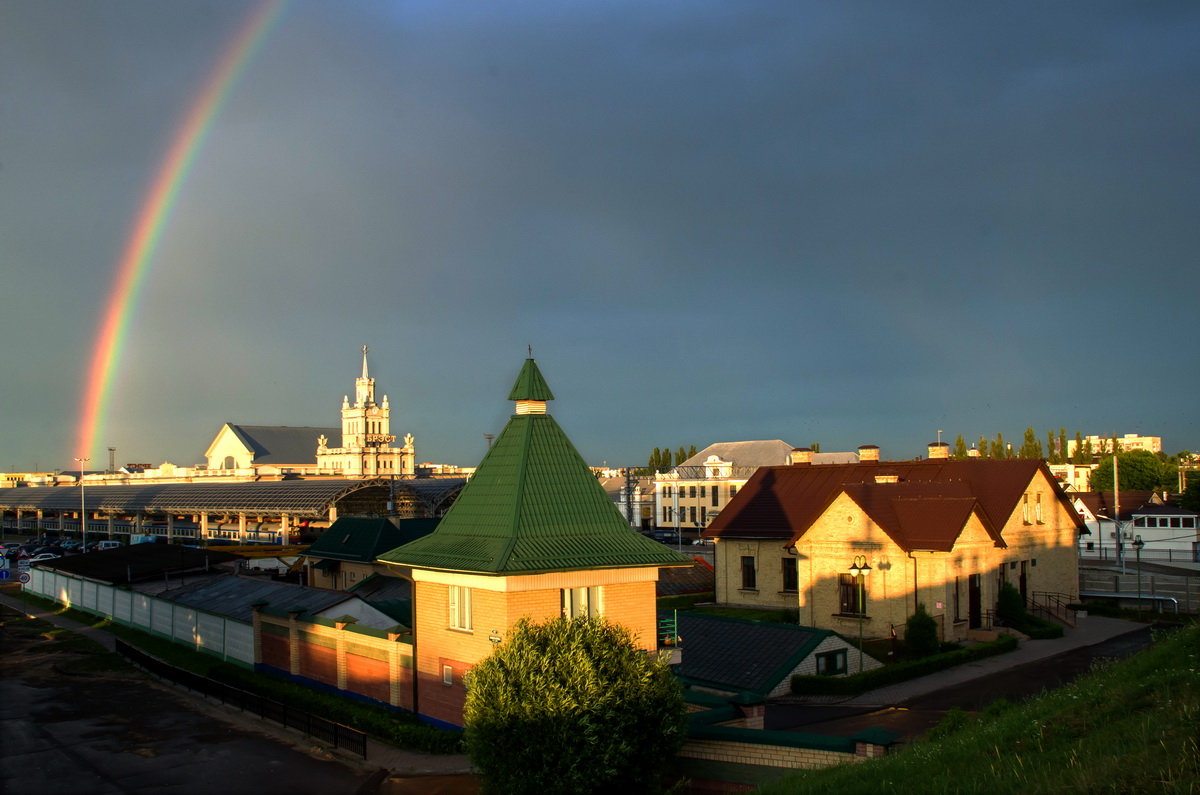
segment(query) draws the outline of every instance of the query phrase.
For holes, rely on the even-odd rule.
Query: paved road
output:
[[[327,795],[357,792],[371,776],[368,769],[316,758],[270,736],[217,719],[185,698],[133,671],[72,676],[60,667],[67,655],[48,649],[42,639],[0,630],[0,792],[105,795],[120,793],[159,793],[177,795],[208,793],[309,793]]]

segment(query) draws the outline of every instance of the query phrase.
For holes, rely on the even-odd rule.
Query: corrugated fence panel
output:
[[[230,657],[250,664],[254,663],[253,629],[251,625],[227,619],[225,633],[225,654]]]
[[[151,601],[150,597],[140,594],[134,594],[132,615],[130,623],[138,627],[149,629],[151,624]]]
[[[175,606],[173,614],[173,622],[172,637],[183,644],[196,645],[196,611],[179,606]]]
[[[83,593],[83,581],[65,578],[67,580],[69,597],[72,605],[76,605],[82,603]]]
[[[91,610],[98,610],[98,584],[94,582],[84,581],[82,584],[82,592],[80,605]]]
[[[113,610],[112,614],[115,619],[127,623],[132,623],[133,615],[133,596],[132,592],[113,589]]]
[[[216,654],[224,654],[224,619],[201,612],[197,612],[197,636],[196,640],[199,647]]]
[[[172,618],[173,605],[167,602],[163,602],[156,599],[151,599],[151,629],[156,632],[169,637],[172,635],[173,625],[173,616]]]

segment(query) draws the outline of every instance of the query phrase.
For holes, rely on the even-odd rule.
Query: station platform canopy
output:
[[[0,489],[0,511],[76,511],[83,505],[85,510],[114,513],[220,513],[237,512],[319,518],[326,516],[334,505],[343,513],[371,512],[381,514],[388,501],[405,506],[408,512],[439,516],[466,483],[464,478],[374,479],[360,480],[334,479],[98,486],[71,486],[15,488]]]

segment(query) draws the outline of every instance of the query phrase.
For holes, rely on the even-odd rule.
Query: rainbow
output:
[[[148,190],[117,265],[116,276],[103,313],[85,384],[76,445],[76,459],[88,459],[106,417],[109,389],[119,362],[130,320],[147,271],[182,187],[195,162],[196,156],[236,83],[282,14],[287,0],[261,0],[232,38],[196,99],[190,105]]]

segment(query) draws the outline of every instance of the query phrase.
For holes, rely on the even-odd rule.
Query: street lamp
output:
[[[1137,578],[1138,610],[1139,620],[1141,617],[1142,597],[1141,590],[1142,586],[1141,579],[1141,574],[1140,555],[1145,543],[1140,534],[1135,536],[1132,544],[1135,549],[1137,562]]]
[[[80,543],[82,548],[86,547],[86,512],[84,482],[84,473],[86,463],[90,462],[90,458],[84,457],[77,457],[73,460],[79,462],[80,466],[79,482],[81,490],[80,497],[80,526],[81,538]]]
[[[865,586],[866,578],[871,569],[865,556],[855,555],[848,572],[854,577],[857,587],[857,597],[856,612],[858,616],[859,640],[858,646],[859,652],[859,665],[858,672],[861,673],[863,669],[863,625],[866,619],[865,602]]]

